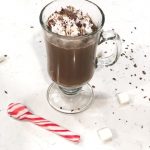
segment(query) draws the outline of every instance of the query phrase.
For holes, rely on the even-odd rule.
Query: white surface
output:
[[[101,140],[105,142],[112,139],[112,133],[110,129],[106,127],[105,128],[98,130],[98,135],[100,136]]]
[[[128,104],[130,102],[130,98],[128,94],[124,93],[120,93],[116,96],[118,96],[118,100],[120,104]]]
[[[41,0],[37,1],[33,0],[7,0],[1,1],[0,10],[0,40],[1,42],[0,55],[8,54],[8,59],[2,63],[0,63],[0,123],[0,150],[27,150],[71,149],[76,150],[80,149],[109,150],[149,150],[150,148],[150,89],[150,19],[149,0],[108,0],[92,0],[95,2],[102,8],[106,16],[106,20],[104,28],[105,30],[113,28],[119,33],[122,38],[126,40],[123,44],[123,51],[126,51],[126,56],[131,56],[135,59],[131,61],[126,58],[123,55],[114,66],[97,70],[90,83],[96,87],[94,90],[95,94],[95,100],[90,108],[82,113],[74,115],[70,115],[62,114],[52,109],[48,104],[46,98],[46,91],[51,81],[47,73],[46,60],[46,53],[41,29],[38,18],[40,11],[49,1],[47,0]],[[78,144],[73,144],[30,123],[18,121],[11,118],[7,115],[7,105],[12,102],[20,102],[26,105],[36,114],[53,121],[81,135],[81,142]],[[113,140],[106,144],[101,142],[97,134],[97,130],[106,126],[110,128],[114,134]],[[121,92],[127,92],[132,96],[132,102],[128,105],[124,107],[120,107],[114,95]],[[146,75],[142,74],[142,70],[146,70]],[[136,63],[138,67],[133,67],[134,63]],[[133,48],[134,53],[130,52]],[[111,79],[115,77],[116,81]],[[133,41],[134,45],[130,45]],[[142,80],[138,79],[142,76]],[[132,81],[132,85],[128,83]],[[8,91],[7,95],[4,91]],[[129,45],[128,49],[125,48]],[[144,91],[141,90],[143,87]],[[32,26],[35,28],[30,28]]]

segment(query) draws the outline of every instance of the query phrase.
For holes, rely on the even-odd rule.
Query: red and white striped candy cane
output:
[[[11,103],[8,107],[8,114],[12,117],[20,120],[24,120],[29,121],[49,131],[53,132],[62,137],[68,140],[75,142],[79,142],[80,140],[80,135],[76,134],[69,130],[62,127],[57,124],[47,120],[41,117],[35,115],[31,113],[27,107],[19,103]]]

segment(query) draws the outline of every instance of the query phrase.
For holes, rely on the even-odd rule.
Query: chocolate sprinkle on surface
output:
[[[115,81],[116,81],[116,78],[111,78]]]
[[[7,57],[7,55],[4,55],[4,57]]]
[[[144,91],[144,89],[141,89],[141,91]]]
[[[138,78],[141,80],[142,80],[142,77]]]
[[[94,84],[93,86],[92,84],[92,88],[95,88]]]
[[[141,72],[145,75],[147,73],[144,71]]]
[[[137,64],[132,65],[136,68],[137,68]]]
[[[8,94],[8,92],[6,91],[3,92],[6,94]]]

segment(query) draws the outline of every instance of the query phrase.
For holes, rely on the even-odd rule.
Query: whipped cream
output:
[[[61,8],[61,10],[60,11],[56,11],[50,15],[47,21],[47,25],[48,29],[54,33],[65,36],[70,36],[74,37],[76,36],[87,35],[97,30],[97,28],[88,14],[84,14],[81,10],[76,10],[74,7],[70,6],[65,7],[67,8]]]

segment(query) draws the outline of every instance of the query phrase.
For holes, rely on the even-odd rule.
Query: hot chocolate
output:
[[[67,87],[79,86],[85,83],[91,79],[93,75],[95,67],[95,55],[97,43],[97,41],[93,39],[93,34],[96,30],[97,32],[97,27],[95,25],[92,21],[88,14],[84,14],[82,11],[74,9],[76,8],[69,6],[65,8],[62,8],[60,11],[56,11],[52,14],[50,16],[47,21],[47,28],[56,35],[46,36],[46,41],[48,61],[48,70],[51,77],[54,82],[60,85]]]

